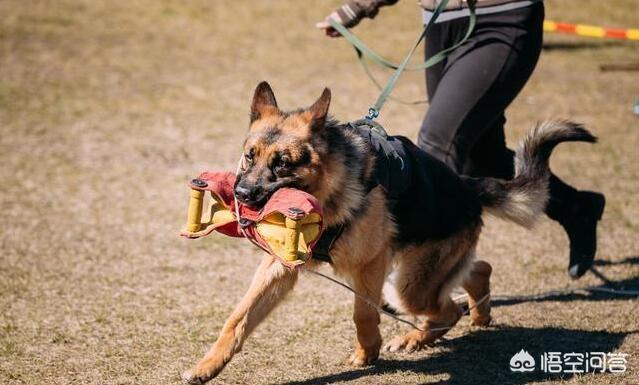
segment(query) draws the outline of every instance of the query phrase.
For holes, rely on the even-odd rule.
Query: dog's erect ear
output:
[[[325,88],[322,93],[318,100],[314,102],[312,106],[307,110],[310,115],[311,125],[313,129],[323,128],[326,121],[331,99],[331,92],[329,88]]]
[[[250,119],[251,123],[260,118],[266,115],[275,114],[279,112],[274,94],[270,86],[266,81],[262,81],[256,88],[251,107]]]

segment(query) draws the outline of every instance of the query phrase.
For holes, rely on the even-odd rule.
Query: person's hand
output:
[[[344,22],[336,11],[334,11],[324,20],[320,22],[316,23],[316,28],[323,30],[326,35],[330,37],[338,37],[342,35],[332,27],[328,19],[332,19],[341,24],[344,24]]]

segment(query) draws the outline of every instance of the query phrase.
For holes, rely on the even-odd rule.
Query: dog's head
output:
[[[249,131],[244,144],[242,164],[236,180],[235,189],[236,198],[243,203],[255,207],[261,207],[276,190],[283,187],[293,187],[312,194],[320,188],[321,168],[320,152],[325,151],[317,140],[325,126],[331,97],[330,89],[325,89],[319,99],[309,107],[291,112],[284,112],[279,109],[273,92],[268,83],[262,82],[256,88],[251,106]]]

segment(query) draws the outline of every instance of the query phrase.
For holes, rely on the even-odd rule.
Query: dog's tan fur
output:
[[[399,243],[399,225],[389,209],[386,193],[378,186],[367,192],[365,181],[370,181],[376,158],[362,136],[354,131],[339,127],[327,117],[331,94],[327,89],[310,108],[288,113],[279,110],[270,86],[262,82],[256,89],[251,108],[251,125],[244,146],[245,159],[237,179],[236,192],[241,189],[248,204],[262,202],[273,192],[284,185],[296,187],[314,195],[322,205],[325,225],[349,224],[330,250],[335,273],[347,278],[357,292],[378,304],[382,302],[382,288],[390,271],[396,276],[395,288],[403,309],[412,315],[424,317],[422,328],[394,338],[385,347],[391,351],[420,349],[445,334],[462,316],[461,308],[449,297],[453,288],[460,285],[468,292],[471,321],[477,325],[486,325],[490,320],[490,302],[481,300],[488,297],[491,266],[483,261],[474,261],[475,251],[482,225],[481,211],[464,217],[458,228],[442,237],[425,236]],[[516,152],[516,177],[509,181],[487,178],[459,181],[455,188],[473,188],[477,195],[466,199],[476,199],[488,212],[527,227],[531,226],[543,211],[548,199],[548,159],[554,146],[565,141],[593,142],[597,139],[580,125],[565,121],[550,121],[535,127]],[[182,377],[189,383],[203,383],[216,376],[242,346],[246,338],[295,285],[298,275],[267,254],[256,272],[249,290],[226,322],[217,340],[202,360]],[[357,366],[370,364],[378,358],[382,340],[378,326],[380,318],[375,308],[356,296],[353,311],[356,334],[356,347],[348,362]],[[311,259],[304,268],[315,269],[319,262]]]
[[[467,228],[450,238],[409,247],[402,250],[392,250],[391,241],[397,230],[387,206],[386,197],[379,187],[364,195],[364,187],[347,180],[349,173],[344,168],[344,160],[337,157],[322,159],[322,149],[314,149],[308,167],[301,172],[307,180],[308,189],[324,206],[324,221],[329,225],[353,219],[347,208],[366,200],[366,211],[353,222],[336,242],[331,252],[335,273],[349,279],[354,289],[376,303],[381,303],[385,277],[393,268],[399,272],[398,288],[404,307],[414,315],[425,316],[423,328],[453,326],[461,316],[461,308],[450,299],[450,291],[459,283],[469,291],[472,302],[488,294],[490,266],[483,262],[473,262],[474,250],[479,236],[481,221],[468,224]],[[265,255],[246,294],[226,322],[217,340],[202,360],[182,377],[190,383],[202,383],[216,376],[239,350],[250,333],[286,295],[293,288],[299,273],[285,267],[269,255]],[[258,88],[251,111],[257,116],[252,123],[245,147],[260,146],[260,161],[267,159],[272,151],[286,147],[292,157],[296,157],[295,145],[315,134],[310,126],[317,113],[325,115],[328,108],[328,102],[324,96],[309,109],[285,116],[270,102],[262,97]],[[348,363],[358,366],[371,364],[377,359],[382,345],[382,339],[378,326],[380,319],[378,311],[356,296],[352,315],[356,329],[356,347]],[[412,331],[391,341],[386,347],[390,351],[419,349],[444,334],[443,330],[436,332]],[[290,140],[265,145],[260,143],[260,133],[275,126],[286,132]],[[476,324],[486,324],[490,319],[490,307],[485,305],[473,311],[472,318]],[[371,158],[363,166],[365,173],[370,174],[374,165]],[[335,194],[341,194],[341,199],[334,204],[328,201]],[[318,262],[308,261],[306,268],[315,268]],[[366,146],[361,139],[352,138],[358,146]]]

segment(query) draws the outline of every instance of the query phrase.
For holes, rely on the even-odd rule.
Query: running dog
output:
[[[556,144],[569,141],[595,142],[596,138],[580,125],[565,121],[546,122],[533,127],[516,152],[516,174],[513,180],[462,177],[403,137],[387,137],[392,146],[392,159],[401,158],[401,169],[384,172],[386,151],[381,152],[371,140],[372,135],[349,124],[340,124],[328,115],[331,94],[327,88],[310,108],[284,112],[279,109],[271,87],[264,81],[256,88],[251,106],[249,130],[244,145],[243,161],[235,185],[236,198],[248,206],[261,207],[275,190],[284,187],[294,187],[314,195],[323,206],[324,222],[327,229],[339,228],[331,240],[330,261],[336,274],[348,278],[356,291],[378,303],[382,302],[382,288],[389,273],[393,271],[395,288],[403,310],[413,315],[423,317],[422,331],[413,330],[392,339],[384,346],[387,351],[414,351],[434,342],[460,319],[463,310],[450,298],[452,289],[460,285],[468,293],[471,321],[477,325],[487,325],[491,319],[489,301],[479,301],[488,295],[491,266],[485,261],[475,260],[475,250],[482,226],[482,211],[487,212],[529,228],[543,212],[548,199],[549,157]],[[299,269],[289,269],[271,255],[265,255],[255,274],[249,289],[225,323],[217,340],[197,365],[183,374],[183,379],[190,384],[201,384],[215,377],[241,348],[247,337],[294,287],[299,274]],[[378,311],[356,296],[353,318],[356,328],[356,346],[348,362],[356,366],[369,365],[377,359],[382,345]],[[311,258],[304,267],[312,269],[323,262]],[[404,178],[392,179],[403,172]]]

